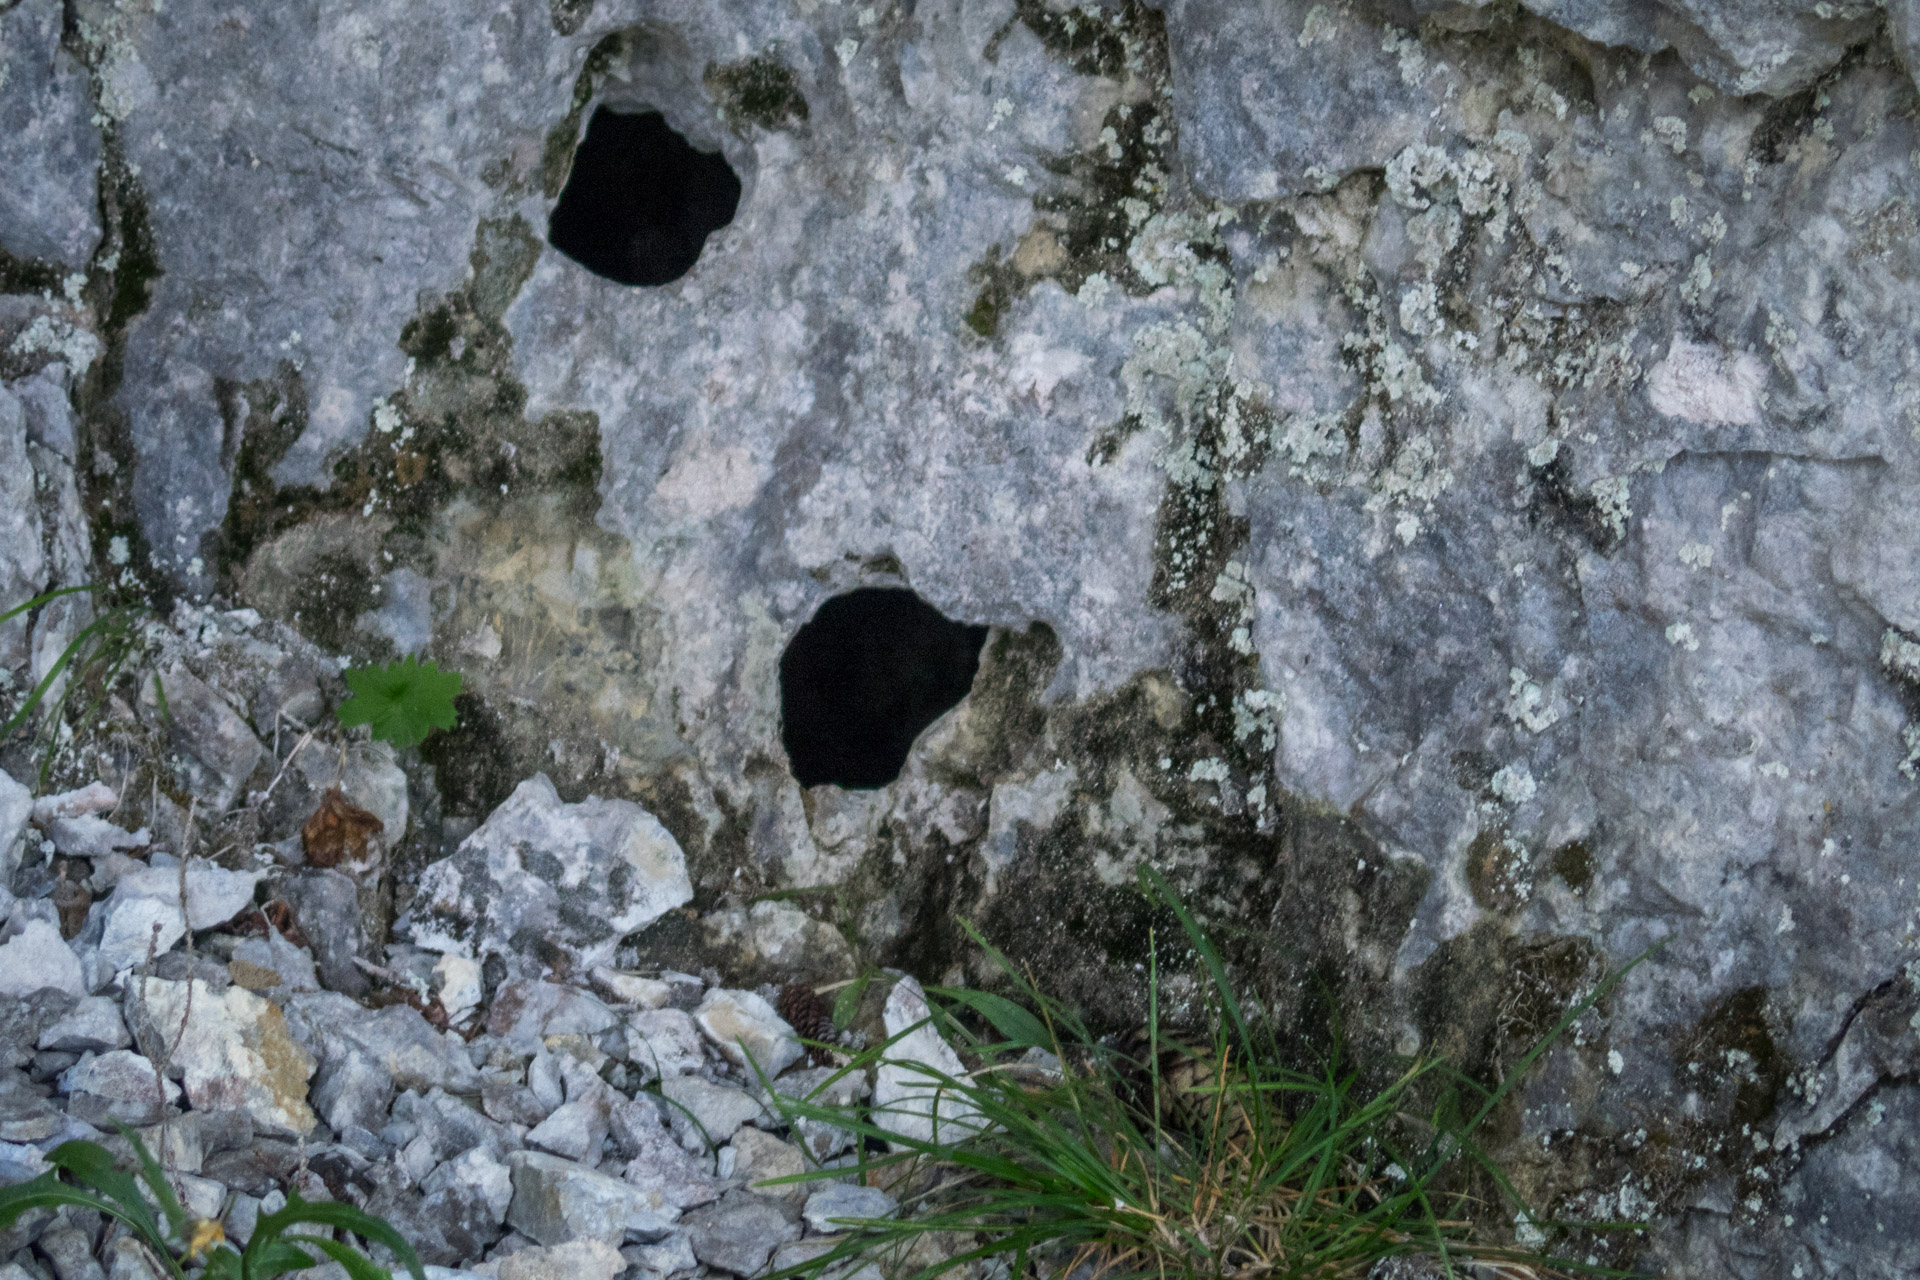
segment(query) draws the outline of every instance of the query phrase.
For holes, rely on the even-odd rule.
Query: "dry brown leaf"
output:
[[[329,869],[347,861],[360,862],[365,860],[369,838],[384,831],[383,823],[372,813],[349,802],[339,787],[335,786],[326,791],[319,806],[301,829],[302,845],[309,865]]]

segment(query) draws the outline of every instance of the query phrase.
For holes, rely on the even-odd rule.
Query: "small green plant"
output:
[[[926,1280],[973,1263],[1011,1280],[1277,1280],[1281,1277],[1353,1280],[1386,1258],[1423,1254],[1444,1274],[1526,1277],[1573,1272],[1612,1274],[1499,1242],[1484,1226],[1490,1219],[1600,1230],[1634,1224],[1556,1224],[1537,1219],[1473,1137],[1540,1055],[1633,967],[1614,973],[1523,1058],[1504,1082],[1489,1090],[1432,1058],[1414,1062],[1370,1096],[1335,1058],[1314,1075],[1286,1069],[1278,1035],[1237,1001],[1221,958],[1169,886],[1149,869],[1141,889],[1173,911],[1207,975],[1208,1034],[1201,1043],[1177,1043],[1162,1029],[1158,954],[1150,943],[1149,1018],[1141,1036],[1117,1049],[1098,1040],[1069,1009],[1046,996],[970,927],[968,933],[1014,983],[1025,1004],[977,990],[933,988],[934,1016],[971,1068],[957,1077],[920,1064],[900,1063],[923,1076],[917,1110],[947,1117],[926,1139],[897,1133],[913,1106],[849,1108],[820,1103],[833,1079],[800,1101],[772,1094],[789,1121],[834,1125],[855,1135],[862,1180],[890,1189],[901,1203],[897,1218],[848,1220],[836,1247],[770,1278],[826,1277],[872,1262],[895,1280]],[[1467,1192],[1468,1173],[1478,1173],[1512,1203],[1499,1215]],[[897,1037],[854,1058],[834,1079],[890,1057]],[[849,1174],[833,1167],[774,1181],[799,1183]],[[973,1034],[959,1010],[991,1031]]]
[[[391,1280],[390,1273],[353,1244],[323,1235],[290,1230],[303,1225],[352,1234],[386,1247],[416,1280],[426,1280],[417,1254],[390,1224],[353,1206],[334,1202],[308,1202],[290,1192],[284,1209],[259,1215],[243,1248],[228,1242],[223,1221],[188,1216],[161,1169],[136,1134],[122,1126],[120,1131],[134,1149],[139,1177],[122,1169],[107,1149],[89,1141],[68,1141],[46,1156],[53,1168],[28,1182],[0,1189],[0,1230],[11,1226],[23,1212],[33,1208],[72,1206],[92,1209],[125,1225],[164,1271],[163,1280],[188,1280],[190,1267],[195,1280],[263,1280],[330,1261],[339,1263],[352,1280]]]
[[[26,726],[63,674],[69,677],[51,701],[51,713],[41,730],[42,754],[40,781],[44,784],[61,741],[59,727],[76,690],[84,690],[90,700],[73,720],[79,724],[89,723],[106,700],[117,677],[145,651],[140,627],[152,614],[145,603],[115,605],[101,613],[71,639],[51,667],[0,728],[0,741]],[[0,625],[67,595],[102,593],[106,586],[91,584],[52,590],[36,596],[0,614]],[[164,689],[155,673],[155,691],[164,717],[167,713]]]
[[[454,700],[461,690],[463,679],[457,672],[442,672],[433,661],[419,662],[411,655],[398,662],[349,670],[343,676],[353,696],[338,709],[338,719],[343,728],[367,723],[374,737],[402,750],[423,741],[433,729],[452,729],[456,723]]]

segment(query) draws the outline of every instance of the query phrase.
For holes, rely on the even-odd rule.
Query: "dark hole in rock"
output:
[[[573,161],[570,176],[549,218],[548,240],[553,247],[600,276],[628,285],[663,285],[682,277],[695,265],[709,235],[732,221],[741,192],[741,182],[720,153],[700,152],[668,126],[661,113],[626,114],[600,107],[595,111]]]
[[[910,591],[896,588],[862,588],[830,599],[794,634],[781,659],[782,737],[795,777],[803,787],[830,784],[848,788],[879,788],[897,779],[917,735],[969,693],[988,628],[951,621]]]

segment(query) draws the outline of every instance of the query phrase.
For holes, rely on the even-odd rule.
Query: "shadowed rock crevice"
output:
[[[694,267],[710,234],[732,221],[741,193],[741,182],[721,154],[698,151],[656,112],[629,114],[598,107],[573,161],[572,172],[549,219],[548,240],[553,247],[600,276],[628,285],[655,286],[678,280]]]
[[[898,588],[862,588],[828,600],[787,646],[780,665],[784,745],[801,786],[834,785],[849,788],[878,788],[898,777],[916,737],[969,693],[988,628],[951,621],[910,591]]]

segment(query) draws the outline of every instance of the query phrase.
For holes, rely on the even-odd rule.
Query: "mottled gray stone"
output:
[[[52,1264],[57,1280],[104,1280],[105,1271],[93,1256],[89,1234],[71,1227],[63,1227],[43,1233],[36,1245]]]
[[[706,1063],[701,1034],[691,1015],[678,1008],[639,1010],[628,1019],[627,1048],[629,1062],[640,1069],[642,1081],[688,1074],[698,1070]]]
[[[369,979],[354,961],[367,947],[366,921],[362,913],[360,888],[350,876],[333,869],[305,868],[282,882],[279,890],[293,908],[302,930],[312,944],[320,982],[331,992],[360,997],[370,989]]]
[[[1351,1026],[1407,1054],[1478,1041],[1464,1014],[1534,999],[1557,1008],[1660,937],[1672,940],[1609,1004],[1603,1041],[1559,1053],[1524,1102],[1581,1134],[1594,1196],[1653,1184],[1631,1135],[1656,1116],[1689,1127],[1674,1149],[1723,1154],[1753,1139],[1695,1096],[1682,1055],[1738,1007],[1785,1071],[1826,1073],[1852,1012],[1909,964],[1916,660],[1917,292],[1911,3],[1877,11],[1785,0],[1537,3],[1561,28],[1496,5],[1365,9],[1194,0],[1108,22],[1091,51],[1067,51],[1039,7],[975,0],[890,9],[608,0],[563,35],[535,7],[481,22],[442,2],[410,6],[403,23],[294,7],[227,28],[231,5],[177,0],[102,25],[103,100],[145,177],[164,277],[129,333],[121,402],[132,413],[142,525],[182,580],[226,506],[236,436],[215,389],[285,370],[312,422],[277,474],[312,480],[390,396],[436,421],[502,402],[594,422],[596,482],[565,493],[473,490],[396,538],[379,502],[297,525],[255,554],[299,572],[322,550],[399,551],[432,587],[434,644],[566,792],[646,796],[720,882],[856,892],[872,946],[925,955],[912,932],[960,914],[1072,991],[1131,1017],[1130,954],[1103,968],[1068,922],[1100,915],[1141,863],[1192,870],[1191,891],[1246,884],[1248,919],[1301,954],[1299,970],[1269,948],[1279,986],[1335,971]],[[855,586],[907,584],[955,619],[997,625],[974,698],[930,728],[891,787],[804,795],[782,765],[779,651],[825,598]],[[542,153],[597,41],[642,20],[648,33],[588,94],[656,107],[742,174],[741,209],[682,282],[632,290],[540,249]],[[703,72],[758,52],[781,59],[811,107],[804,124],[729,123]],[[1698,1274],[1736,1274],[1740,1220],[1694,1208],[1745,1153],[1646,1211],[1686,1227]],[[405,359],[399,330],[470,282],[491,309],[452,325],[491,353]],[[57,303],[10,296],[4,324],[38,324]],[[525,242],[530,276],[483,260]],[[1830,1272],[1858,1259],[1822,1242]]]
[[[487,1207],[493,1223],[497,1225],[504,1222],[513,1195],[510,1169],[483,1146],[476,1146],[440,1164],[421,1184],[422,1190],[431,1195],[440,1191],[460,1187],[476,1190]]]
[[[746,1070],[752,1079],[777,1077],[803,1054],[803,1049],[793,1031],[765,998],[751,991],[717,988],[709,990],[692,1016],[697,1026],[731,1063]]]
[[[733,1136],[730,1145],[734,1158],[730,1176],[755,1193],[804,1202],[811,1187],[804,1183],[762,1185],[769,1180],[797,1176],[808,1168],[805,1154],[799,1147],[752,1126],[742,1126]]]
[[[27,921],[0,945],[0,996],[28,996],[42,988],[53,988],[75,996],[87,994],[80,961],[62,935],[57,925],[45,919],[36,918]],[[16,912],[14,923],[19,923],[20,913]]]
[[[316,1070],[316,1057],[296,1039],[280,1007],[238,985],[220,991],[199,978],[180,981],[142,980],[132,983],[126,1017],[137,1041],[166,1063],[168,1077],[180,1080],[195,1111],[244,1109],[256,1130],[279,1137],[305,1137],[317,1120],[308,1102],[308,1082]]]
[[[667,1123],[680,1143],[690,1152],[704,1152],[727,1142],[744,1123],[768,1118],[762,1103],[744,1089],[736,1085],[708,1080],[699,1076],[687,1075],[664,1079],[660,1085],[661,1093],[670,1105],[664,1108]]]
[[[892,1217],[898,1208],[896,1200],[878,1188],[841,1183],[829,1183],[809,1195],[804,1205],[803,1215],[809,1227],[818,1232],[827,1233],[846,1230],[845,1225],[836,1223],[834,1219],[874,1219]]]
[[[579,1164],[541,1152],[515,1152],[508,1160],[514,1185],[507,1222],[539,1243],[553,1245],[584,1239],[602,1240],[617,1247],[630,1231],[645,1240],[664,1233],[678,1214],[657,1195]]]
[[[575,805],[564,804],[544,773],[523,782],[452,855],[421,872],[419,893],[410,909],[415,942],[429,949],[502,955],[539,968],[548,963],[520,955],[525,939],[538,936],[546,947],[566,956],[580,976],[608,962],[620,940],[693,896],[681,847],[653,816],[631,801],[592,798]]]
[[[844,935],[832,925],[813,918],[788,901],[762,901],[745,908],[731,908],[711,913],[700,921],[708,945],[720,953],[722,970],[740,985],[803,983],[818,985],[843,980],[858,969]]]
[[[607,1103],[601,1098],[584,1098],[563,1103],[525,1135],[526,1145],[572,1160],[597,1163],[602,1145],[607,1138],[609,1121]]]
[[[0,1068],[0,1141],[11,1143],[37,1143],[59,1132],[66,1121],[61,1109],[45,1097],[44,1093],[31,1082],[26,1074],[13,1068]]]
[[[166,1080],[164,1098],[160,1088],[162,1083],[151,1061],[130,1050],[121,1049],[89,1057],[62,1074],[59,1089],[69,1096],[71,1108],[78,1117],[107,1126],[112,1122],[145,1125],[160,1119],[164,1106],[178,1100],[182,1089],[171,1080]]]
[[[690,1212],[681,1223],[698,1261],[740,1277],[749,1277],[763,1269],[776,1246],[801,1236],[797,1212],[779,1200],[745,1192],[731,1192],[715,1205]]]
[[[0,46],[7,50],[5,79],[0,81],[0,169],[9,175],[0,192],[0,249],[16,257],[42,260],[71,269],[83,268],[100,235],[95,177],[101,150],[85,71],[62,45],[63,9],[58,0],[27,0],[0,14]]]
[[[0,996],[0,1066],[22,1066],[32,1057],[44,1032],[67,1015],[76,1006],[76,997],[70,992],[49,987],[37,990],[24,996]]]
[[[131,1043],[131,1037],[120,1012],[119,1003],[109,996],[90,996],[81,1000],[68,1012],[39,1035],[36,1043],[40,1049],[99,1052],[127,1048]]]

